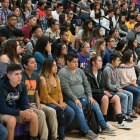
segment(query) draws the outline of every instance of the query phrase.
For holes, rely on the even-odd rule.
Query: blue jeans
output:
[[[76,105],[74,101],[73,101],[68,98],[65,99],[65,100],[68,105],[72,107],[75,112],[75,118],[77,122],[78,126],[79,128],[80,126],[81,131],[86,134],[89,130],[89,128],[86,121],[84,114],[83,109],[82,109],[78,106]],[[98,121],[99,121],[100,125],[102,129],[106,128],[106,123],[104,119],[99,106],[97,102],[93,104],[94,105],[89,104],[88,99],[87,97],[82,97],[84,98],[79,98],[80,101],[83,107],[87,107],[92,109],[96,112]]]
[[[123,115],[130,114],[132,112],[133,100],[133,94],[130,92],[125,90],[122,92],[116,92],[115,95],[118,95],[120,98],[121,103],[122,113]]]
[[[125,86],[124,89],[133,93],[133,108],[137,106],[137,102],[140,97],[140,86],[136,87],[129,85],[127,86]]]
[[[0,125],[0,140],[5,140],[8,134],[8,132],[6,128],[1,124]]]
[[[69,106],[67,105],[65,109],[63,110],[59,107],[54,104],[47,104],[48,106],[54,108],[56,110],[58,123],[58,131],[59,139],[63,139],[62,140],[65,138],[64,132],[65,134],[65,131],[71,123],[74,118],[75,114],[74,110]]]

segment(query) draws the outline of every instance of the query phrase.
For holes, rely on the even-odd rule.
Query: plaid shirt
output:
[[[48,27],[48,18],[47,20],[46,16],[42,17],[42,19],[40,21],[40,25],[43,31],[45,31]]]
[[[12,13],[10,10],[5,10],[2,8],[0,8],[0,24],[5,24],[7,20],[7,16]]]

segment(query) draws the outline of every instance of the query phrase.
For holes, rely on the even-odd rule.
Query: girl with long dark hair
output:
[[[49,38],[45,36],[43,36],[39,38],[35,46],[34,55],[35,58],[37,63],[38,68],[37,71],[39,73],[41,69],[43,63],[45,59],[52,59],[51,46],[51,44]]]
[[[134,63],[133,52],[130,50],[126,50],[128,51],[124,52],[122,59],[122,62],[119,68],[119,72],[121,84],[124,90],[125,90],[129,91],[133,93],[133,110],[136,107],[138,99],[140,98],[140,87],[137,82],[137,79],[135,71]]]
[[[56,62],[52,59],[50,60],[45,60],[42,67],[40,81],[40,98],[41,102],[55,109],[57,114],[58,124],[58,132],[59,140],[67,140],[65,139],[65,135],[64,133],[67,127],[69,126],[73,119],[75,114],[73,109],[69,106],[63,101],[63,97],[61,89],[60,80],[57,74],[57,69]]]

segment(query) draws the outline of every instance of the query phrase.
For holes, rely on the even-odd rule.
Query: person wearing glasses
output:
[[[59,22],[55,19],[51,19],[49,23],[50,23],[49,28],[45,31],[44,35],[52,39],[56,39],[60,38],[60,33],[59,26]]]
[[[103,66],[105,66],[109,61],[110,63],[110,56],[113,51],[115,47],[115,39],[113,37],[109,36],[108,35],[105,39],[106,43],[106,48],[104,57],[102,58],[103,62]]]

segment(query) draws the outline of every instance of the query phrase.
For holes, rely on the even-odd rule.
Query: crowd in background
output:
[[[99,134],[116,136],[116,128],[107,122],[108,110],[109,106],[113,107],[115,116],[117,123],[117,127],[123,129],[131,129],[129,123],[138,118],[136,113],[140,113],[140,59],[140,13],[139,9],[132,0],[1,0],[0,11],[0,101],[0,128],[3,132],[0,136],[3,140],[14,140],[15,128],[17,123],[29,122],[30,126],[29,131],[31,140],[37,140],[38,136],[42,140],[67,140],[64,133],[70,131],[71,124],[75,119],[77,123],[77,128],[80,128],[81,134],[92,140],[97,139],[98,135],[94,133],[88,125],[84,113],[84,108],[89,108],[96,113],[99,124],[101,129]]]

